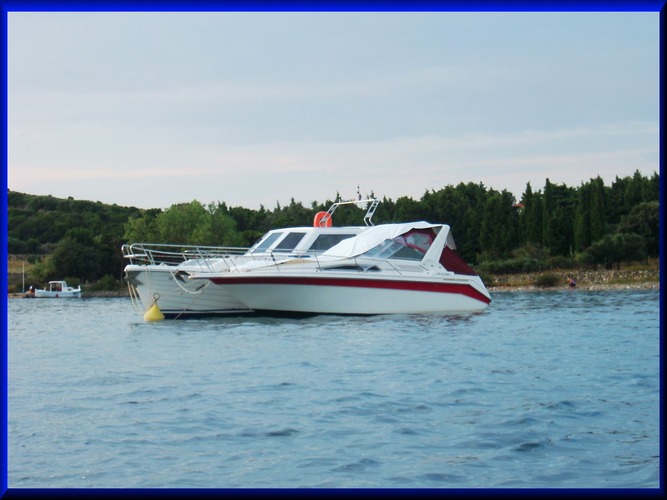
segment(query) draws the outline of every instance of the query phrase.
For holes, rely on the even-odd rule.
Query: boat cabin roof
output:
[[[370,229],[364,226],[348,226],[346,227],[297,227],[272,230],[263,235],[258,242],[249,249],[246,255],[278,253],[304,255],[324,252],[343,241]]]
[[[278,253],[293,254],[301,256],[308,254],[320,254],[342,241],[355,236],[363,232],[373,226],[371,220],[373,214],[380,201],[376,199],[359,199],[355,200],[334,202],[327,212],[317,212],[312,227],[299,227],[275,229],[268,232],[254,245],[249,249],[246,255],[254,256],[258,254],[267,254]],[[353,205],[367,210],[364,220],[366,226],[353,226],[333,227],[331,217],[337,208],[343,205]]]

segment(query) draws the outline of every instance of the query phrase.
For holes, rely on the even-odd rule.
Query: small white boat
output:
[[[341,242],[315,257],[287,256],[280,260],[256,259],[252,262],[240,263],[232,270],[196,273],[189,277],[196,281],[209,280],[255,311],[274,313],[341,314],[369,315],[380,314],[469,314],[483,311],[492,300],[481,278],[458,256],[449,225],[422,222],[378,225]]]
[[[372,225],[371,218],[379,202],[373,199],[334,203],[327,212],[318,212],[314,218],[313,226],[276,229],[267,232],[252,248],[224,247],[145,243],[134,243],[121,246],[123,254],[130,262],[124,269],[130,295],[137,310],[142,314],[155,303],[166,318],[180,318],[209,315],[243,314],[252,313],[252,309],[224,288],[207,281],[196,281],[188,279],[191,274],[206,272],[229,272],[255,265],[264,265],[267,259],[274,263],[296,257],[310,259],[321,254],[333,246],[364,231]],[[331,216],[340,205],[356,205],[367,210],[364,218],[365,226],[353,226],[333,227]]]
[[[82,291],[80,286],[76,288],[70,286],[63,280],[60,281],[49,281],[49,287],[41,290],[37,288],[34,292],[34,298],[81,298]]]

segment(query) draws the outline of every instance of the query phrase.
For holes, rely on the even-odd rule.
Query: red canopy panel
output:
[[[442,266],[449,271],[454,272],[455,274],[476,276],[477,274],[456,252],[456,251],[446,246],[445,246],[439,261]]]

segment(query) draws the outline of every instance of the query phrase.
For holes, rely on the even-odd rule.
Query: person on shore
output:
[[[572,277],[568,277],[568,286],[571,290],[572,289],[576,287],[576,283],[574,279]]]

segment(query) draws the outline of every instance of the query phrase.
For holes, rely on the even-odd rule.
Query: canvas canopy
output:
[[[415,229],[427,229],[432,228],[437,232],[437,228],[446,227],[441,224],[433,224],[423,221],[418,222],[391,224],[384,224],[380,226],[375,226],[370,228],[356,236],[342,241],[323,253],[322,257],[350,258],[358,256],[381,244],[387,240],[392,240]]]

